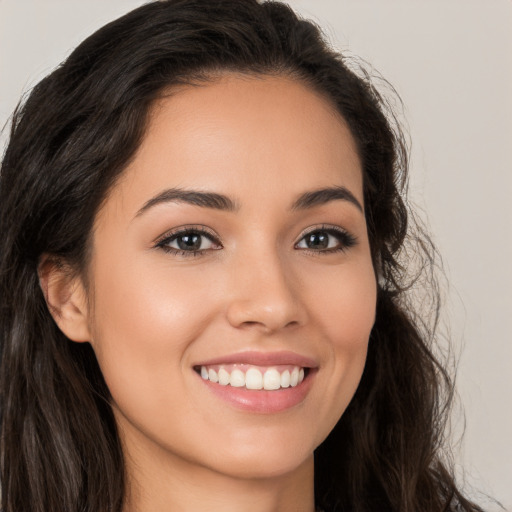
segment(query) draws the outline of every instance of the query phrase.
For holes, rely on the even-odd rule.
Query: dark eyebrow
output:
[[[170,202],[182,202],[197,206],[226,211],[235,211],[239,209],[236,203],[225,195],[209,192],[205,192],[190,190],[185,190],[177,188],[172,188],[165,190],[154,197],[147,201],[137,213],[135,217],[139,216],[152,207],[158,204]]]
[[[171,188],[163,191],[147,201],[137,212],[136,217],[140,216],[146,211],[156,205],[169,202],[182,202],[197,206],[232,212],[239,210],[239,207],[235,201],[224,195],[216,193],[190,190],[186,190],[178,188]],[[363,208],[361,204],[349,190],[342,186],[335,186],[306,192],[299,196],[292,205],[291,210],[294,211],[307,209],[322,205],[335,200],[344,200],[353,204],[363,213]]]
[[[293,204],[291,210],[301,210],[310,208],[324,204],[334,200],[344,200],[354,204],[363,213],[363,208],[361,204],[352,193],[346,188],[342,186],[337,186],[333,187],[329,187],[307,192],[301,195]]]

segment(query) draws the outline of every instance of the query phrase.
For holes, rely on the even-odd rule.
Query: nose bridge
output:
[[[305,312],[302,306],[298,292],[299,282],[293,277],[293,269],[275,247],[270,247],[270,243],[264,246],[260,244],[258,248],[237,254],[233,263],[230,287],[232,291],[227,313],[229,322],[235,327],[256,326],[268,332],[304,322],[305,318]]]

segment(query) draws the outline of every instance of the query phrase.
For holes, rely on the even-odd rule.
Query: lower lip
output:
[[[301,383],[294,387],[284,388],[270,391],[264,390],[249,390],[244,387],[233,387],[229,385],[221,385],[199,377],[211,392],[221,399],[239,409],[256,413],[269,414],[281,412],[298,405],[304,401],[311,387],[314,376],[314,371],[310,369],[307,375]]]

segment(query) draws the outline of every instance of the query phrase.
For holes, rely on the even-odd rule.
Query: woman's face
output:
[[[209,84],[176,90],[153,106],[145,139],[124,174],[112,190],[95,223],[91,273],[90,339],[109,388],[124,445],[131,459],[213,471],[227,475],[250,478],[286,474],[311,462],[314,449],[324,440],[351,400],[362,373],[375,312],[376,286],[365,222],[361,168],[354,142],[345,123],[326,100],[303,85],[285,78],[229,75]]]

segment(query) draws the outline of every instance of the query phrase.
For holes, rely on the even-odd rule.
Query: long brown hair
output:
[[[90,345],[73,343],[58,329],[49,312],[39,286],[37,268],[42,254],[49,254],[79,273],[86,273],[93,220],[105,197],[135,152],[143,136],[149,107],[163,90],[176,85],[209,81],[225,71],[291,76],[320,92],[345,119],[356,142],[363,167],[365,210],[373,261],[379,283],[376,321],[369,342],[368,358],[359,388],[342,418],[315,454],[315,495],[318,506],[328,511],[480,511],[460,494],[443,453],[443,432],[454,388],[447,371],[433,354],[438,303],[437,288],[432,273],[436,250],[408,216],[404,200],[408,163],[403,134],[369,77],[328,46],[315,24],[298,18],[286,4],[250,0],[165,0],[146,4],[99,30],[83,42],[60,67],[38,84],[14,114],[11,133],[0,174],[0,234],[1,454],[2,510],[6,512],[121,512],[125,490],[123,454],[109,401],[110,396]],[[427,321],[409,298],[411,283],[421,276],[432,292]],[[407,255],[422,262],[418,275],[409,275]]]

